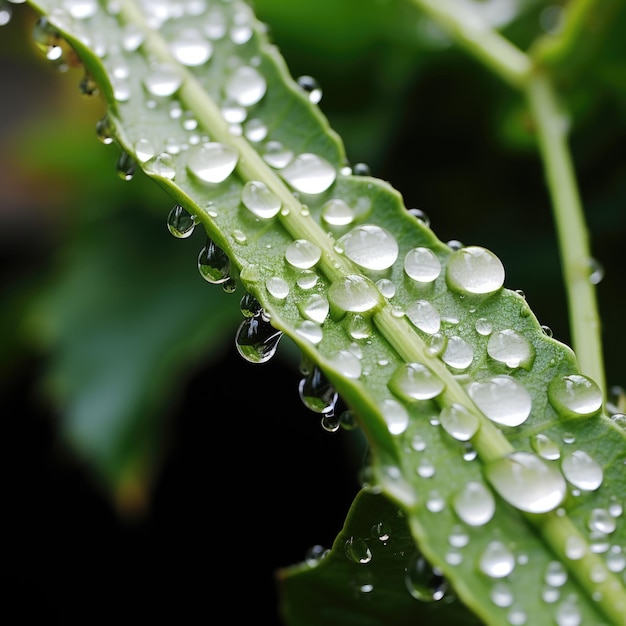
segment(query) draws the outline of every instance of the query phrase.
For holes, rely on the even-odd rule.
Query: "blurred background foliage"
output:
[[[80,93],[80,68],[62,74],[49,65],[31,41],[35,14],[25,5],[11,5],[13,18],[0,28],[0,243],[2,292],[0,350],[0,390],[4,417],[3,464],[7,549],[2,590],[11,604],[34,598],[24,610],[65,620],[80,614],[87,602],[114,616],[126,597],[140,613],[195,615],[209,603],[233,602],[232,615],[243,620],[261,615],[277,623],[273,569],[299,561],[314,542],[330,546],[357,491],[362,449],[357,433],[327,433],[298,399],[298,356],[286,338],[273,361],[258,367],[242,361],[234,347],[241,291],[230,294],[203,282],[195,266],[203,238],[196,232],[189,241],[174,240],[164,225],[173,201],[140,173],[128,182],[116,175],[117,148],[99,143],[95,126],[105,111],[98,97]],[[536,315],[561,340],[569,344],[567,313],[550,205],[528,115],[520,97],[457,47],[408,0],[255,0],[256,11],[286,59],[293,76],[312,75],[324,90],[320,107],[344,141],[350,162],[363,164],[402,193],[407,207],[422,209],[439,238],[486,246],[504,261],[507,288],[522,290]],[[559,63],[559,89],[569,113],[572,147],[594,255],[606,274],[598,289],[608,385],[625,384],[623,314],[625,304],[623,242],[626,231],[626,71],[625,12],[617,1],[609,24]],[[466,0],[523,50],[539,34],[556,26],[563,3],[528,0]],[[207,589],[207,568],[221,575],[220,584]],[[196,560],[201,579],[189,567]]]

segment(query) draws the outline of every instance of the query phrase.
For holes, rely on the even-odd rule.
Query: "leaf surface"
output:
[[[207,232],[206,276],[222,285],[237,280],[260,304],[241,322],[239,346],[247,359],[261,361],[270,357],[282,332],[299,346],[311,369],[301,384],[305,404],[331,418],[335,389],[353,411],[371,446],[371,484],[402,510],[414,541],[431,565],[439,569],[463,603],[487,624],[565,624],[566,617],[584,624],[623,624],[626,606],[623,577],[624,432],[602,412],[602,390],[580,374],[573,351],[545,334],[522,296],[504,288],[505,273],[498,259],[482,247],[451,248],[403,206],[402,196],[384,181],[352,174],[340,140],[304,90],[295,83],[248,5],[240,2],[174,3],[138,3],[122,0],[103,9],[89,3],[34,2],[70,42],[109,104],[110,134],[140,167],[173,195]],[[120,164],[130,173],[132,160]]]

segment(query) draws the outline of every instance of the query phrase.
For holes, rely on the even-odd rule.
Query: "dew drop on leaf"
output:
[[[389,389],[398,397],[407,400],[426,400],[434,398],[441,394],[445,387],[445,383],[426,366],[420,363],[407,363],[399,366],[394,372],[390,378],[388,384]]]
[[[239,353],[246,361],[257,364],[266,362],[274,356],[283,333],[279,330],[275,329],[262,312],[258,314],[244,319],[236,334],[235,341],[236,348]]]
[[[376,225],[364,224],[353,229],[338,239],[337,244],[349,259],[362,268],[377,271],[388,269],[396,261],[398,254],[398,245],[396,239],[386,230]]]
[[[192,174],[202,181],[208,183],[221,183],[232,173],[236,166],[239,158],[237,152],[228,146],[214,142],[209,142],[202,145],[190,149],[188,154],[187,167]]]
[[[454,496],[453,503],[453,507],[456,513],[462,521],[471,526],[481,526],[489,522],[492,518],[495,512],[495,500],[490,490],[483,483],[476,481],[470,481]]]
[[[530,452],[517,451],[502,458],[491,461],[485,465],[485,476],[502,498],[518,509],[531,513],[545,513],[554,509],[562,502],[567,490],[565,479],[559,470]]]
[[[83,20],[93,17],[98,12],[98,2],[95,0],[64,0],[63,6],[74,19]]]
[[[505,375],[500,375],[481,381],[471,382],[467,387],[467,391],[480,410],[492,421],[499,424],[512,427],[521,425],[530,415],[532,404],[531,396],[524,386],[512,377]]]
[[[438,332],[441,326],[441,317],[439,311],[429,302],[425,300],[417,300],[406,308],[405,315],[417,328],[426,333],[432,335]]]
[[[329,227],[338,226],[345,226],[351,224],[353,221],[355,216],[354,211],[344,200],[337,198],[327,201],[322,208],[322,219]]]
[[[323,337],[323,330],[319,324],[310,320],[302,320],[295,323],[294,329],[297,334],[314,345],[316,345],[320,343]]]
[[[595,414],[601,408],[603,399],[601,390],[595,382],[583,375],[575,374],[566,376],[555,376],[548,385],[548,399],[558,413],[567,416],[587,416]]]
[[[144,168],[147,173],[156,176],[169,180],[174,180],[176,173],[173,157],[169,154],[165,152],[156,155],[146,161]]]
[[[359,537],[350,537],[344,545],[345,554],[350,561],[359,564],[368,564],[372,559],[372,553],[364,539]]]
[[[511,329],[505,329],[494,333],[490,336],[487,345],[487,353],[493,359],[504,364],[510,368],[516,368],[521,367],[527,370],[531,369],[535,356],[535,349],[531,343],[523,336]]]
[[[116,166],[116,170],[118,175],[121,179],[125,181],[129,181],[133,178],[137,168],[137,164],[133,157],[129,153],[123,152],[118,159]]]
[[[555,460],[560,458],[560,449],[557,443],[549,437],[542,433],[537,433],[531,439],[531,446],[536,453],[541,457],[547,460]]]
[[[393,435],[398,435],[403,433],[407,428],[409,424],[409,414],[405,407],[399,402],[392,398],[385,398],[380,405],[381,412],[386,423],[389,431]]]
[[[439,416],[440,423],[443,429],[455,439],[461,441],[466,441],[475,435],[478,430],[480,424],[478,416],[472,413],[466,408],[460,404],[456,403],[442,409]]]
[[[503,578],[509,576],[512,572],[515,566],[515,561],[513,553],[507,547],[503,542],[495,540],[489,543],[481,554],[479,561],[479,569],[486,575],[492,578]]]
[[[264,146],[262,152],[262,158],[272,167],[276,169],[283,169],[293,158],[293,152],[285,147],[281,142],[273,140],[274,141],[268,141]]]
[[[430,283],[437,279],[441,272],[441,262],[434,252],[428,248],[424,247],[416,247],[407,252],[404,259],[404,269],[407,275],[415,281],[421,283]]]
[[[285,258],[290,265],[299,269],[310,269],[321,259],[321,250],[316,244],[304,239],[297,239],[288,245],[285,252]]]
[[[175,59],[185,66],[190,66],[194,67],[203,65],[210,59],[213,52],[213,44],[205,38],[201,32],[193,28],[187,28],[180,31],[175,38],[170,44],[170,49]]]
[[[441,357],[447,365],[456,370],[463,370],[468,368],[471,364],[473,360],[473,349],[470,344],[460,337],[456,336],[448,337],[446,346]]]
[[[279,300],[283,300],[289,295],[290,289],[288,284],[283,278],[276,276],[266,278],[265,284],[267,291],[275,298]]]
[[[328,291],[328,297],[331,304],[341,310],[347,312],[363,313],[371,310],[380,304],[380,295],[374,284],[366,278],[357,274],[351,274],[333,282]]]
[[[226,83],[225,92],[226,97],[244,107],[249,107],[259,102],[265,94],[267,89],[267,84],[265,78],[261,75],[257,69],[249,66],[239,66],[229,78]]]
[[[329,312],[329,303],[326,297],[321,294],[315,293],[304,299],[298,301],[297,305],[301,315],[305,318],[320,324],[324,322]]]
[[[302,75],[297,78],[297,83],[302,90],[307,94],[308,99],[311,103],[318,104],[322,98],[322,90],[317,80],[309,75]]]
[[[603,471],[600,465],[583,450],[577,450],[564,456],[561,462],[561,468],[565,477],[569,483],[581,490],[586,491],[593,491],[599,488],[603,480]]]
[[[454,251],[449,258],[446,270],[446,276],[449,287],[462,293],[477,295],[486,295],[496,292],[503,286],[505,275],[503,266],[499,258],[487,249],[477,246],[468,246]]]
[[[280,170],[281,175],[290,186],[297,191],[307,194],[318,194],[327,190],[334,182],[336,178],[336,170],[330,163],[321,157],[311,153],[301,153]],[[267,153],[265,157],[267,161]]]
[[[436,602],[442,599],[446,595],[448,588],[448,584],[442,573],[438,568],[434,567],[419,553],[415,553],[409,558],[405,572],[405,582],[407,589],[412,597],[423,602]]]
[[[277,215],[281,208],[282,204],[278,196],[271,191],[264,182],[258,181],[247,181],[242,189],[241,196],[243,205],[255,215],[263,219],[269,219]]]
[[[171,96],[175,94],[183,83],[182,75],[176,66],[167,64],[160,64],[153,66],[143,80],[145,87],[149,94],[155,97],[163,98]]]
[[[190,213],[181,205],[177,204],[170,211],[167,218],[167,227],[170,233],[177,238],[183,239],[188,237],[193,233],[195,226],[195,217]]]

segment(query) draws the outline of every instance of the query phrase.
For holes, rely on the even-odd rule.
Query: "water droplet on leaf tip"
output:
[[[297,82],[299,86],[307,95],[310,102],[317,105],[322,99],[322,90],[317,80],[309,75],[303,75],[297,78]]]
[[[248,362],[258,364],[267,362],[276,352],[279,342],[283,335],[282,331],[275,329],[267,319],[260,313],[251,317],[246,317],[240,326],[236,334],[235,341],[236,348],[241,356]]]

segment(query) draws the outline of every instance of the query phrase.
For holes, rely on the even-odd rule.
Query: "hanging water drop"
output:
[[[490,462],[485,467],[485,476],[502,498],[518,509],[531,513],[545,513],[554,509],[561,504],[566,493],[566,484],[562,474],[554,466],[547,463],[532,453],[518,451]]]
[[[167,228],[172,235],[177,238],[188,238],[193,232],[196,224],[195,217],[182,206],[177,204],[169,212],[167,220]]]
[[[460,292],[475,295],[486,295],[496,292],[503,286],[505,275],[503,266],[499,258],[487,249],[477,246],[469,246],[454,251],[449,258],[446,270],[446,277],[450,288]]]
[[[368,564],[372,559],[372,553],[368,546],[364,538],[351,537],[345,542],[344,547],[345,553],[348,559],[353,562],[359,564]]]
[[[446,595],[448,588],[448,584],[440,569],[432,566],[421,553],[415,553],[409,558],[405,572],[405,582],[407,589],[412,597],[423,602],[436,602],[442,599]]]
[[[225,283],[230,277],[230,260],[227,254],[218,246],[211,239],[207,239],[206,243],[199,254],[197,263],[199,272],[204,279],[213,284],[218,284]]]
[[[113,127],[108,116],[106,115],[96,123],[96,131],[98,139],[105,145],[111,145],[114,141],[114,136]]]
[[[129,181],[133,178],[137,168],[137,163],[129,153],[123,152],[118,159],[116,166],[117,173],[120,178],[125,181]]]
[[[259,302],[256,297],[249,293],[245,293],[242,297],[240,301],[240,309],[244,317],[253,317],[258,314],[262,312],[262,308]]]
[[[299,391],[300,399],[307,408],[317,413],[325,414],[334,413],[335,406],[338,398],[338,394],[334,387],[319,368],[315,366],[308,375],[301,379],[299,386]]]
[[[235,344],[238,352],[248,362],[257,364],[267,362],[275,353],[283,333],[272,326],[269,320],[262,312],[258,314],[244,319],[237,332],[235,339]]]
[[[593,415],[601,409],[603,399],[602,392],[596,383],[586,376],[574,374],[568,376],[554,377],[548,385],[548,399],[557,412],[565,416],[576,416],[583,417]]]

